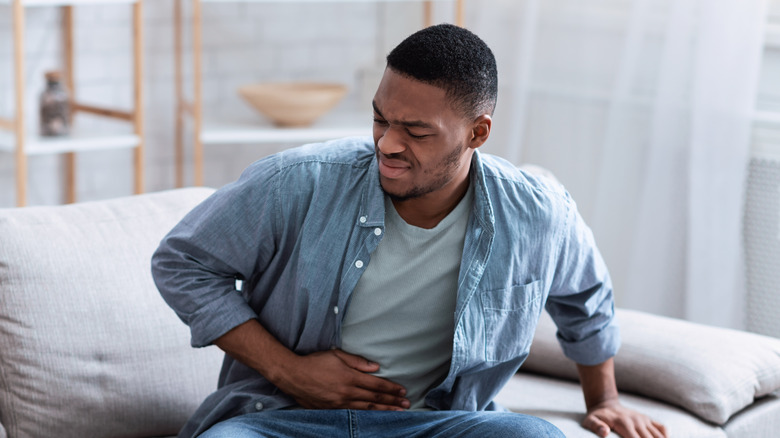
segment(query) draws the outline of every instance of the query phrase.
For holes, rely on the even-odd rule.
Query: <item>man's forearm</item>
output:
[[[589,411],[594,407],[599,405],[607,401],[618,399],[618,390],[615,382],[614,369],[614,360],[611,358],[600,364],[593,366],[577,365],[586,406]]]
[[[254,369],[305,408],[316,409],[362,409],[401,410],[409,408],[410,402],[405,398],[406,390],[400,385],[369,374],[379,370],[379,365],[364,358],[346,353],[340,350],[328,350],[301,356],[292,351],[280,342],[257,320],[252,319],[229,331],[214,342],[217,346],[237,360]]]
[[[254,369],[267,378],[270,382],[276,382],[283,377],[279,374],[285,369],[284,364],[289,363],[295,359],[297,355],[283,345],[272,335],[254,318],[234,328],[213,342],[218,347],[237,360]]]

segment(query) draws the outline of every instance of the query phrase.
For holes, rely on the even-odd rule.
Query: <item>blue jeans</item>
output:
[[[389,437],[406,438],[452,438],[456,437],[481,438],[526,437],[531,438],[566,438],[561,431],[543,419],[522,414],[503,412],[427,411],[407,411],[401,412],[349,410],[279,410],[245,414],[217,424],[202,434],[199,438],[359,438],[385,438]]]

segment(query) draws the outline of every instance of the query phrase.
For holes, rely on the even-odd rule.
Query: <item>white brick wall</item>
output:
[[[382,63],[385,53],[401,39],[422,25],[422,6],[417,4],[270,4],[221,3],[203,5],[203,94],[206,107],[226,111],[251,112],[235,93],[239,85],[267,80],[322,80],[348,83],[352,90],[344,104],[355,104],[361,96],[359,79]],[[131,9],[128,5],[84,5],[75,8],[76,94],[79,102],[128,109],[132,106]],[[144,3],[146,130],[146,191],[171,189],[174,185],[174,49],[173,0],[148,0]],[[44,87],[44,71],[59,68],[62,55],[60,11],[56,8],[26,8],[26,116],[31,130],[38,125],[38,95]],[[81,153],[77,155],[77,196],[82,202],[132,194],[132,152],[125,150]],[[206,147],[205,184],[217,187],[234,180],[251,161],[290,145],[221,145]],[[63,159],[60,155],[29,156],[28,205],[55,204],[63,202]],[[0,117],[13,117],[14,80],[13,76],[10,7],[0,5]],[[15,206],[14,154],[0,152],[0,207]],[[187,93],[191,94],[190,57],[185,57]],[[436,14],[443,20],[452,20],[451,11],[439,6]],[[186,182],[191,183],[191,141],[187,141],[188,171]],[[93,126],[95,117],[78,116],[78,123]],[[189,17],[189,2],[185,2],[185,14]],[[191,41],[185,37],[185,48],[191,47]]]

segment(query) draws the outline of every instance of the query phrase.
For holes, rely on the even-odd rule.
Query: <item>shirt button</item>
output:
[[[333,313],[337,315],[339,313],[339,309],[338,306],[334,306],[333,311]]]
[[[382,233],[382,232],[381,228],[375,228],[374,233],[376,236],[380,236]]]
[[[255,408],[258,412],[259,411],[263,410],[264,406],[262,402],[258,402],[255,404]]]
[[[356,269],[357,268],[359,269],[362,268],[364,264],[363,263],[361,260],[359,260],[355,262]]]
[[[366,223],[367,219],[367,217],[365,216],[361,216],[359,219],[360,223]]]

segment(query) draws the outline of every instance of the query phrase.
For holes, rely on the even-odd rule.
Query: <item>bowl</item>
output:
[[[334,107],[345,95],[347,91],[347,87],[341,84],[305,82],[275,82],[246,85],[239,87],[238,93],[247,102],[276,125],[284,127],[298,127],[311,125],[318,118]]]

